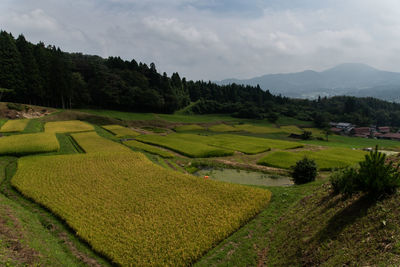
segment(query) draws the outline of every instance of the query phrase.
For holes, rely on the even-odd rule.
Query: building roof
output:
[[[371,130],[369,127],[360,127],[356,128],[353,128],[352,131],[354,131],[355,134],[369,134]]]
[[[337,125],[337,127],[341,127],[339,128],[344,127],[350,127],[353,125],[351,123],[339,122]]]
[[[343,130],[344,129],[335,128],[337,127],[332,127],[330,130],[335,133],[342,132]]]
[[[380,136],[383,138],[398,139],[400,140],[400,133],[387,133]]]
[[[388,126],[381,126],[383,127],[378,127],[378,131],[381,132],[390,132],[390,127]]]

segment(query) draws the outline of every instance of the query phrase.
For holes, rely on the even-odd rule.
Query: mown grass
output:
[[[98,135],[95,131],[89,132],[75,133],[71,134],[72,138],[76,141],[80,148],[81,148],[87,153],[110,152],[127,152],[132,150],[118,143],[105,138]]]
[[[175,131],[178,132],[192,131],[196,131],[205,130],[205,128],[199,125],[195,124],[191,124],[189,125],[181,125],[174,128]]]
[[[23,129],[23,133],[32,133],[43,132],[44,130],[44,126],[42,122],[38,119],[29,119],[29,121],[24,130]]]
[[[232,155],[233,151],[221,148],[214,147],[194,140],[190,140],[180,138],[183,134],[171,134],[167,136],[151,135],[142,135],[135,138],[142,142],[156,145],[164,147],[172,150],[186,156],[193,157],[218,157]]]
[[[61,217],[76,231],[77,235],[87,241],[97,251],[111,259],[117,264],[138,266],[161,265],[181,266],[189,264],[240,227],[261,210],[269,202],[270,194],[267,190],[231,184],[204,180],[159,167],[150,162],[143,154],[130,151],[129,153],[97,153],[40,157],[23,157],[18,162],[18,171],[10,182],[26,196],[49,208],[55,214]]]
[[[374,147],[377,145],[382,149],[400,149],[400,141],[389,140],[377,139],[362,138],[356,137],[351,137],[335,135],[331,135],[327,137],[329,141],[316,140],[312,140],[300,141],[302,143],[323,146],[337,147],[356,148]]]
[[[317,151],[300,151],[296,152],[278,151],[270,153],[258,161],[258,164],[263,165],[287,169],[295,165],[295,163],[305,157],[315,160],[317,165],[320,170],[330,170],[336,168],[342,168],[351,165],[355,164],[362,160],[366,154],[366,152],[358,150],[354,150],[343,148],[330,148],[326,149]]]
[[[219,124],[211,126],[207,129],[210,131],[219,132],[233,132],[238,131],[238,129],[230,125],[224,124]]]
[[[47,122],[45,125],[45,132],[50,133],[63,133],[74,132],[89,131],[93,131],[94,127],[91,125],[85,122],[77,120],[73,120],[69,121],[63,121]]]
[[[171,158],[175,156],[173,154],[169,152],[147,144],[133,140],[129,140],[122,143],[132,148],[142,150],[148,152],[152,154],[158,155],[165,158]]]
[[[229,237],[223,241],[201,258],[194,266],[257,266],[259,257],[262,251],[268,243],[267,235],[275,225],[280,224],[280,219],[285,214],[300,200],[304,197],[310,194],[320,187],[322,182],[319,179],[318,181],[300,186],[296,185],[287,187],[261,187],[266,188],[272,192],[272,197],[268,206],[258,215],[251,221]]]
[[[23,134],[7,136],[0,138],[0,155],[23,155],[41,153],[51,152],[58,151],[60,147],[57,139],[55,134],[47,133],[35,133],[33,134]]]
[[[117,137],[134,137],[139,135],[141,134],[131,129],[124,127],[120,125],[105,125],[101,127],[111,132],[112,133]]]
[[[0,130],[1,133],[16,132],[22,132],[25,128],[27,125],[29,121],[28,119],[19,119],[17,120],[9,120],[3,124]]]

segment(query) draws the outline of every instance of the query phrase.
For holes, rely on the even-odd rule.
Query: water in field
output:
[[[203,169],[196,172],[195,175],[199,177],[204,179],[204,176],[209,176],[209,179],[228,182],[240,184],[254,185],[273,186],[288,186],[293,184],[290,177],[281,176],[273,174],[267,174],[259,172],[250,171],[234,169]]]

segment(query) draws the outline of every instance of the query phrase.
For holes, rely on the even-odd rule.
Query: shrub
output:
[[[343,169],[336,172],[331,175],[330,180],[333,190],[335,194],[342,193],[343,195],[350,196],[356,191],[358,190],[358,173],[356,169],[352,167],[348,167],[350,168]]]
[[[310,131],[305,131],[301,134],[301,138],[304,140],[308,140],[312,139],[312,132]]]
[[[350,196],[354,193],[359,191],[369,193],[376,196],[386,193],[393,193],[396,188],[400,186],[400,181],[399,164],[395,168],[392,162],[386,163],[386,155],[379,152],[377,146],[375,149],[365,156],[365,160],[359,163],[359,169],[350,168],[333,174],[330,179],[331,184],[335,193],[341,193],[345,195]]]
[[[16,103],[7,103],[7,105],[8,109],[13,110],[19,111],[23,111],[25,107],[23,105]]]
[[[314,160],[304,157],[303,159],[296,162],[295,166],[291,167],[293,168],[292,177],[295,184],[302,184],[314,181],[317,175],[317,166]]]
[[[396,167],[393,166],[393,162],[386,163],[386,154],[378,152],[377,147],[366,156],[364,161],[359,163],[360,167],[359,171],[360,181],[360,186],[361,190],[365,192],[369,192],[373,194],[390,193],[394,192],[396,188],[400,186],[400,180],[399,165]]]

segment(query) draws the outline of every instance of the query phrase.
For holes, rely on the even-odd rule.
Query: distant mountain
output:
[[[315,98],[319,96],[349,95],[360,96],[371,96],[386,100],[400,102],[400,73],[384,71],[379,70],[365,64],[355,63],[345,63],[324,71],[320,72],[309,70],[297,73],[279,74],[270,74],[245,80],[233,79],[227,79],[216,83],[223,85],[233,83],[256,86],[258,83],[262,89],[267,90],[275,94],[281,94],[289,97],[304,98]]]

